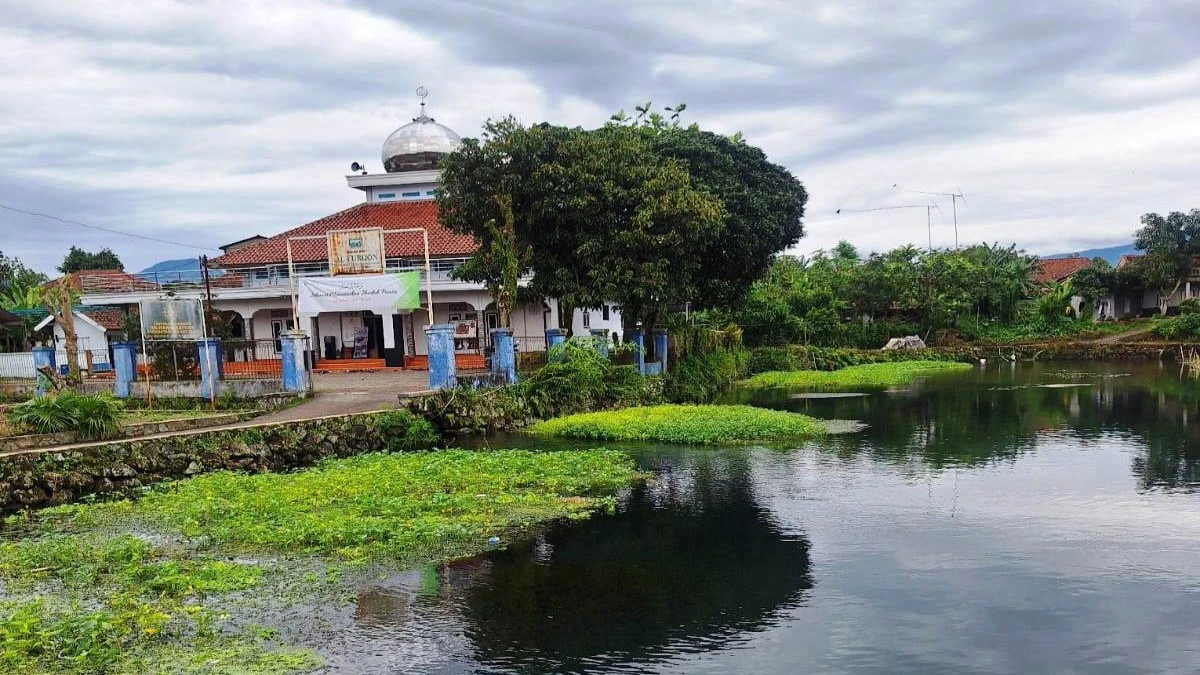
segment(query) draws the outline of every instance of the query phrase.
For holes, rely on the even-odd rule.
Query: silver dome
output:
[[[410,123],[399,127],[388,136],[382,147],[382,160],[386,171],[391,172],[436,168],[436,160],[441,155],[451,153],[460,146],[461,139],[454,131],[424,114],[422,103],[422,113]]]

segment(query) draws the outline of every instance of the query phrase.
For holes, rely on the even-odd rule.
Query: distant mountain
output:
[[[183,282],[200,282],[203,278],[199,260],[194,258],[161,261],[135,274],[149,281],[160,283]],[[223,272],[219,270],[210,270],[210,277],[222,276]]]
[[[1051,258],[1082,257],[1091,259],[1097,257],[1103,258],[1111,264],[1115,266],[1121,256],[1126,255],[1137,254],[1138,250],[1131,244],[1103,248],[1099,248],[1083,250],[1076,252],[1048,255],[1042,257]]]

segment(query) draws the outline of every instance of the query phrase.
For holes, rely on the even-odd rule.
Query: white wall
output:
[[[77,313],[74,323],[80,351],[78,355],[78,361],[81,369],[87,368],[87,356],[83,350],[91,351],[93,363],[109,363],[110,359],[108,354],[109,342],[106,331],[95,326],[82,319]],[[62,364],[67,362],[65,332],[56,320],[53,324],[53,330],[56,352],[56,364]]]
[[[421,199],[426,200],[433,199],[434,195],[430,194],[437,189],[437,183],[432,182],[419,184],[388,186],[375,186],[366,191],[369,202],[412,201]],[[410,193],[418,193],[415,195],[403,196]],[[386,195],[395,195],[390,198]]]
[[[611,303],[605,303],[609,308],[609,318],[605,321],[603,308],[576,309],[572,318],[572,333],[577,336],[587,335],[591,329],[604,329],[611,333],[616,332],[619,336],[622,331],[621,315],[619,310],[615,309]],[[589,315],[588,328],[584,324],[584,313]]]

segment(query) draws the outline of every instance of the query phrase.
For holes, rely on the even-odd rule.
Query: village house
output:
[[[1118,319],[1156,314],[1160,311],[1160,290],[1152,288],[1135,288],[1124,292],[1117,292],[1104,299],[1110,303],[1113,309],[1112,316]],[[1200,256],[1193,256],[1188,275],[1165,301],[1169,312],[1183,301],[1200,297]],[[1136,263],[1143,255],[1121,255],[1115,268],[1120,270]]]
[[[335,370],[344,361],[356,359],[355,366],[424,367],[427,357],[425,329],[430,323],[427,308],[432,300],[432,322],[456,325],[455,353],[461,367],[480,367],[491,339],[489,330],[500,325],[495,304],[483,284],[452,279],[451,272],[468,259],[477,246],[471,237],[451,233],[439,225],[434,198],[439,184],[438,160],[458,147],[460,136],[425,113],[423,101],[420,114],[387,137],[380,155],[385,172],[370,174],[356,163],[345,178],[349,188],[362,192],[363,202],[268,238],[256,235],[222,246],[223,254],[210,260],[208,282],[171,274],[135,275],[107,271],[81,278],[83,304],[130,308],[139,302],[163,297],[198,298],[210,293],[214,308],[226,316],[236,337],[274,341],[283,332],[299,328],[309,334],[311,350],[321,366]],[[299,313],[294,301],[299,280],[331,278],[329,233],[370,230],[381,229],[384,273],[416,272],[420,279],[420,307]],[[563,327],[554,298],[522,303],[512,314],[512,327],[519,351],[545,350],[547,329]],[[620,310],[609,302],[598,308],[574,310],[570,328],[578,335],[601,329],[611,334],[621,332]]]

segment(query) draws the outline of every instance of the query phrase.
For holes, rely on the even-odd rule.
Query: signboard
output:
[[[144,341],[191,341],[204,339],[204,320],[201,301],[197,299],[171,299],[169,300],[144,300],[139,303],[141,327]]]
[[[459,320],[453,322],[454,330],[454,339],[471,339],[477,337],[477,322],[474,320]]]
[[[418,308],[420,303],[419,297],[420,273],[415,271],[391,274],[369,275],[349,277],[299,277],[297,314],[314,316],[322,312],[358,311],[369,310],[378,313],[393,313],[397,310]]]
[[[383,231],[379,228],[331,231],[327,233],[327,240],[329,255],[330,272],[332,276],[351,274],[381,274],[384,270],[384,260]]]

